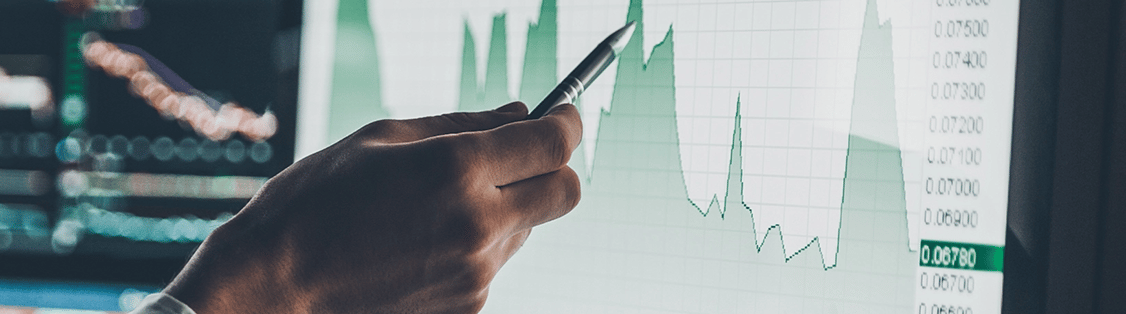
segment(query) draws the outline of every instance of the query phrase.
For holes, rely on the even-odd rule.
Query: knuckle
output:
[[[563,130],[558,124],[558,122],[554,122],[540,132],[545,138],[545,142],[549,160],[555,167],[561,167],[567,164],[571,156],[572,149],[568,140],[567,136]]]
[[[449,124],[458,129],[465,129],[469,130],[476,129],[478,124],[476,120],[476,116],[470,113],[458,112],[453,113],[448,113],[440,115],[441,118]]]
[[[378,120],[367,124],[360,128],[355,134],[356,134],[362,137],[368,137],[379,136],[396,132],[402,127],[400,121],[389,119],[385,119],[383,120]]]
[[[570,120],[565,123],[575,124],[579,125],[578,126],[577,130],[582,131],[582,126],[581,115],[578,110],[578,108],[573,105],[569,105],[565,108],[561,108],[561,110],[565,110],[569,111],[569,114],[561,116],[559,116],[559,119],[563,119]]]
[[[564,203],[565,207],[568,211],[576,207],[581,199],[582,195],[581,188],[581,180],[576,172],[569,167],[565,167],[563,171],[565,190],[566,191]]]

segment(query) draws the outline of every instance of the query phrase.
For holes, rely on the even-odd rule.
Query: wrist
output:
[[[214,231],[203,243],[181,271],[163,292],[175,298],[200,314],[215,313],[298,312],[298,294],[290,280],[282,277],[284,265],[278,265],[278,259],[266,253],[263,248],[270,247],[261,241],[264,237],[254,235],[241,224],[233,220]]]

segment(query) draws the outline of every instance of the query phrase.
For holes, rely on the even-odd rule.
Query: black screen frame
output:
[[[1058,14],[1059,0],[1021,1],[1019,16],[1017,59],[1015,78],[1008,212],[1006,231],[1002,313],[1042,313],[1044,305],[1043,301],[1048,237],[1047,215],[1051,198],[1051,172],[1055,147],[1056,104],[1059,69],[1060,18]]]
[[[1062,0],[1025,1],[1021,3],[1017,64],[1008,221],[1002,313],[1126,313],[1126,274],[1119,265],[1126,254],[1126,232],[1121,228],[1126,222],[1126,90],[1126,32],[1122,28],[1126,19],[1126,6],[1119,0],[1066,1]]]

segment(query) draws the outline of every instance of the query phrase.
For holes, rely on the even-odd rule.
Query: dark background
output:
[[[1126,313],[1126,197],[1126,28],[1126,6],[1122,0],[1021,0],[1018,63],[1015,108],[1008,236],[1006,244],[1004,313]]]
[[[266,141],[273,147],[273,157],[265,163],[216,161],[159,161],[151,157],[144,161],[126,160],[122,172],[200,175],[272,176],[293,162],[296,115],[296,99],[302,2],[298,0],[148,0],[143,2],[146,17],[144,27],[134,30],[106,29],[88,22],[84,24],[87,31],[95,31],[109,42],[138,46],[161,61],[195,88],[221,101],[232,100],[259,114],[269,110],[279,118],[278,134]],[[71,254],[10,250],[0,253],[0,278],[58,281],[106,282],[155,286],[163,285],[172,279],[198,244],[138,242],[87,234]],[[66,22],[78,20],[62,14],[51,1],[39,0],[2,0],[0,4],[0,61],[9,74],[45,76],[50,80],[57,108],[63,97],[63,76]],[[86,68],[85,98],[88,106],[84,130],[87,135],[146,137],[151,141],[166,136],[177,142],[184,138],[204,139],[177,122],[165,119],[145,102],[129,94],[126,80],[110,77],[100,70]],[[159,217],[191,215],[211,220],[221,212],[237,212],[247,201],[240,199],[213,200],[164,198],[128,198],[124,211],[142,216]],[[28,111],[0,111],[0,132],[50,132],[56,142],[70,133],[62,124],[39,126],[32,125]],[[42,170],[55,176],[61,169],[74,167],[61,164],[53,157],[42,159],[0,159],[0,169]],[[0,203],[33,203],[47,210],[51,227],[58,220],[61,198],[56,192],[44,197],[0,197]],[[47,62],[35,71],[28,70],[3,55],[36,55]],[[251,142],[235,136],[230,140],[241,140],[249,147]],[[87,160],[78,169],[89,170]]]

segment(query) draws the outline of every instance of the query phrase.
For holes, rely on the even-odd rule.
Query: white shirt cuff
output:
[[[130,314],[196,314],[192,309],[178,300],[171,296],[163,293],[154,293],[143,299],[136,309],[130,312]]]

